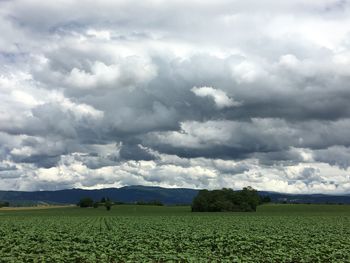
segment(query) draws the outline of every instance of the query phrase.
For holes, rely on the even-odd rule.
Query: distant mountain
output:
[[[37,191],[33,192],[15,191],[0,191],[0,200],[10,202],[10,204],[34,204],[40,202],[59,204],[76,204],[82,197],[89,197],[95,200],[101,200],[102,197],[108,197],[112,200],[121,202],[132,203],[139,201],[145,201],[145,202],[157,200],[165,204],[190,204],[192,200],[197,194],[198,190],[181,188],[167,188],[143,186],[125,186],[127,187],[115,188],[109,188],[92,190],[78,189],[72,189],[53,191]]]
[[[335,204],[350,204],[350,195],[337,195],[315,194],[291,194],[272,192],[260,191],[259,194],[261,195],[265,195],[270,196],[272,202],[279,203],[303,203],[324,204],[328,204],[326,203]]]
[[[95,200],[101,200],[102,197],[109,197],[111,200],[128,203],[133,203],[139,201],[152,201],[156,200],[168,205],[181,204],[191,204],[192,200],[197,194],[199,190],[182,188],[169,188],[142,186],[125,186],[127,187],[115,188],[111,188],[91,190],[77,189],[72,189],[53,191],[37,191],[33,192],[15,191],[0,191],[0,201],[8,201],[12,205],[29,205],[42,203],[57,204],[76,204],[82,197],[89,197]],[[259,195],[267,195],[271,197],[272,201],[280,203],[284,202],[291,203],[341,203],[350,204],[350,195],[340,195],[308,194],[299,195],[297,194],[289,194],[270,192],[260,191]]]

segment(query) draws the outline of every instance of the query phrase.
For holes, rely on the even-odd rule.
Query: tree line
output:
[[[100,201],[95,201],[91,198],[89,197],[85,197],[81,199],[80,200],[77,205],[82,208],[92,207],[97,208],[100,206],[104,206],[105,207],[107,211],[111,210],[113,203],[107,196],[107,198],[103,197]]]
[[[128,203],[112,201],[107,197],[102,197],[100,201],[95,201],[91,198],[89,197],[85,197],[81,199],[80,200],[77,204],[79,207],[84,208],[90,207],[97,208],[100,206],[105,206],[106,208],[106,210],[111,210],[112,206],[115,205],[119,205],[126,204]],[[141,205],[159,206],[163,206],[163,203],[157,200],[153,200],[149,201],[138,201],[135,203],[132,204]]]
[[[257,190],[249,186],[242,189],[243,190],[234,191],[233,189],[225,188],[218,190],[200,190],[192,202],[191,209],[194,212],[227,212],[229,211],[246,212],[256,211],[258,205],[271,202],[271,198],[268,196],[260,196]],[[112,206],[116,204],[127,204],[122,202],[113,202],[108,197],[104,197],[99,201],[95,201],[89,197],[85,197],[80,200],[77,205],[83,208],[90,207],[98,208],[100,206],[104,206],[108,211],[111,210]],[[155,200],[146,202],[144,201],[139,201],[132,204],[141,205],[163,206],[162,202]]]
[[[9,202],[5,201],[0,201],[0,208],[3,207],[9,207],[10,203],[9,205]]]

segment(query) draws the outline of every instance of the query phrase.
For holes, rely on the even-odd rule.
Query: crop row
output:
[[[350,217],[328,217],[244,216],[218,215],[213,216],[151,216],[129,217],[125,216],[105,217],[1,217],[0,226],[0,262],[119,262],[152,261],[156,262],[177,261],[196,262],[200,261],[255,262],[350,262]]]

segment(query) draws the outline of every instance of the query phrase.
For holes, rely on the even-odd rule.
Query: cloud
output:
[[[0,1],[0,123],[0,166],[1,188],[29,190],[78,187],[95,188],[136,184],[206,188],[254,186],[259,189],[301,193],[308,192],[344,193],[350,190],[348,172],[350,113],[348,81],[350,64],[349,4],[345,1],[332,0],[310,1],[228,1],[155,1],[86,1],[83,6],[79,1],[15,1]]]
[[[17,170],[17,167],[14,165],[12,165],[8,163],[3,162],[1,163],[0,164],[0,170],[1,172],[6,171],[12,171]]]
[[[141,146],[143,145],[131,145],[125,144],[127,145],[123,145],[120,152],[121,158],[128,160],[136,160],[138,161],[143,160],[150,161],[148,160],[153,160],[156,158],[145,148]]]
[[[250,154],[255,154],[260,153],[273,155],[275,152],[291,150],[290,147],[304,149],[302,148],[320,149],[329,147],[333,145],[349,145],[350,141],[346,135],[346,131],[350,125],[349,120],[340,120],[332,122],[288,122],[282,119],[266,118],[255,118],[248,121],[235,121],[219,120],[203,122],[193,122],[191,121],[182,123],[180,131],[173,131],[149,133],[143,142],[149,146],[166,152],[177,153],[181,156],[191,156],[195,157],[202,156],[212,157],[219,156],[222,158],[235,158],[244,157]],[[288,159],[293,160],[290,154]],[[295,155],[300,155],[296,151]],[[298,158],[300,162],[303,159]]]
[[[200,97],[211,97],[214,101],[217,107],[220,109],[227,107],[241,106],[241,103],[235,101],[231,98],[227,96],[227,95],[224,91],[220,90],[210,87],[194,87],[190,90],[197,96]]]
[[[313,153],[313,158],[317,161],[327,163],[334,166],[337,166],[343,169],[347,170],[347,169],[350,165],[350,151],[349,147],[339,146],[331,146],[331,147],[324,149],[315,150]]]

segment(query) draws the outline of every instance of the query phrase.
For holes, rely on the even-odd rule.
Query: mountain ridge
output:
[[[82,189],[78,188],[46,191],[12,191],[0,190],[0,201],[8,201],[12,205],[31,204],[42,203],[42,202],[54,204],[76,204],[82,197],[89,197],[97,201],[104,197],[109,197],[111,200],[128,203],[134,203],[138,201],[152,201],[156,200],[168,205],[183,204],[190,204],[192,200],[198,193],[199,189],[183,188],[165,188],[157,186],[151,186],[134,185],[130,186],[125,186],[118,188],[88,189]],[[259,191],[259,195],[266,195],[270,196],[273,202],[286,203],[335,203],[350,204],[350,195],[346,194],[341,195],[317,194],[298,194],[282,193],[266,191]]]

